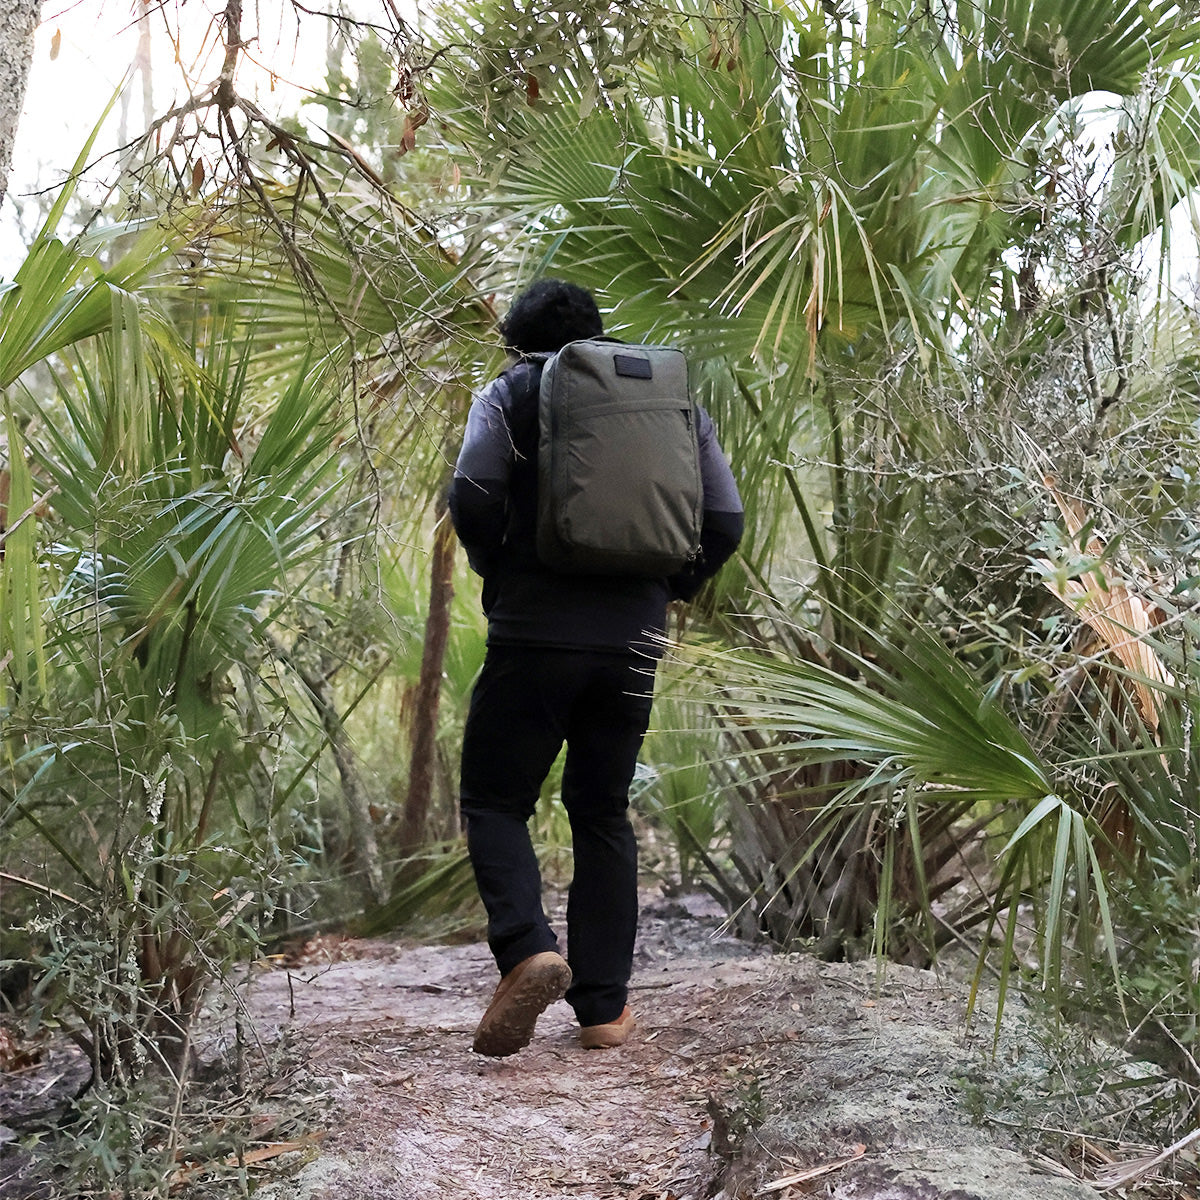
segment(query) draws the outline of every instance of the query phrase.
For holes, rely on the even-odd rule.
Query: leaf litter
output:
[[[473,1055],[471,1037],[497,979],[484,944],[429,945],[400,939],[314,941],[273,969],[255,969],[237,995],[243,1016],[265,1047],[288,1041],[309,1089],[327,1105],[321,1127],[306,1144],[264,1157],[254,1177],[261,1200],[424,1200],[449,1196],[481,1200],[740,1200],[818,1196],[844,1200],[1085,1200],[1099,1196],[1065,1148],[1086,1107],[1078,1095],[1054,1094],[1055,1063],[1029,1014],[1012,1000],[996,1045],[986,1011],[965,1026],[966,987],[934,972],[874,963],[826,963],[802,954],[777,955],[724,934],[720,907],[706,897],[646,895],[630,1001],[640,1023],[633,1041],[618,1050],[586,1052],[579,1047],[570,1010],[561,1002],[546,1010],[531,1046],[506,1060]],[[206,1054],[215,1062],[229,1053],[228,1027],[216,1015]],[[1190,1196],[1177,1186],[1160,1192],[1145,1178],[1136,1181],[1144,1198]]]
[[[1151,1200],[1197,1200],[1194,1132],[1167,1146],[1132,1142],[1149,1092],[1171,1104],[1170,1081],[1114,1052],[1102,1059],[1084,1038],[1068,1044],[1011,997],[996,1041],[988,1011],[965,1025],[966,989],[955,977],[875,962],[826,963],[804,954],[775,955],[722,934],[722,911],[707,897],[646,895],[631,998],[641,1029],[621,1050],[584,1052],[564,1003],[545,1012],[532,1045],[512,1058],[491,1061],[470,1052],[471,1036],[495,983],[495,969],[483,944],[430,945],[397,939],[315,938],[293,953],[256,964],[210,1006],[201,1032],[196,1121],[212,1125],[211,1153],[181,1147],[170,1195],[188,1200],[254,1195],[265,1200],[417,1200],[448,1195],[476,1200],[741,1200],[819,1196],[840,1200],[1085,1200],[1103,1194]],[[0,1109],[25,1112],[33,1101],[60,1107],[80,1090],[61,1047],[53,1046],[33,1063],[0,1074]],[[18,1153],[0,1194],[29,1197]]]

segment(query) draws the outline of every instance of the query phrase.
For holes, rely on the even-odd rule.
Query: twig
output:
[[[866,1151],[865,1145],[859,1144],[854,1147],[854,1152],[849,1156],[812,1167],[798,1173],[775,1180],[761,1188],[755,1195],[762,1196],[785,1190],[793,1186],[839,1170],[862,1158]]]
[[[1163,1034],[1167,1037],[1190,1066],[1195,1079],[1200,1081],[1200,1065],[1196,1058],[1171,1030],[1159,1016],[1153,1018],[1155,1024]]]
[[[75,898],[63,892],[56,889],[8,872],[0,870],[0,878],[25,887],[42,894],[64,900],[78,907],[82,903]]]
[[[43,505],[59,491],[58,485],[54,485],[40,496],[7,528],[0,528],[0,548],[4,545],[8,538],[28,519],[36,515]]]

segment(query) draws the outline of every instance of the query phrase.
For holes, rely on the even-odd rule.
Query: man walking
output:
[[[672,578],[563,573],[544,566],[537,553],[539,386],[545,359],[570,342],[603,335],[601,316],[589,291],[559,280],[543,278],[517,297],[499,329],[516,361],[473,400],[450,494],[450,514],[471,566],[483,579],[483,606],[488,618],[488,653],[470,705],[463,745],[461,803],[471,861],[488,917],[488,940],[502,978],[476,1033],[473,1048],[481,1054],[506,1057],[529,1043],[543,1009],[563,995],[575,1011],[585,1049],[623,1045],[636,1024],[626,1000],[637,924],[637,848],[627,812],[629,787],[650,714],[654,671],[670,599],[689,599],[735,550],[744,524],[741,501],[707,413],[695,410],[704,500],[699,556]],[[540,789],[564,741],[567,747],[561,794],[572,831],[574,873],[568,896],[566,961],[542,909],[540,873],[527,829]]]

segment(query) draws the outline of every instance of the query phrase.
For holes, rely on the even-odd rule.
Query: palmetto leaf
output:
[[[351,178],[319,200],[277,186],[269,193],[274,204],[288,212],[291,250],[263,248],[261,231],[254,222],[228,223],[204,243],[207,268],[200,277],[210,298],[228,304],[246,325],[254,325],[257,347],[256,370],[290,374],[299,362],[314,355],[359,352],[379,371],[387,370],[389,355],[396,370],[402,371],[421,359],[429,346],[457,336],[469,340],[488,332],[495,318],[470,271],[432,228],[377,185]]]
[[[33,482],[19,425],[6,404],[4,412],[4,428],[8,451],[7,490],[3,521],[0,525],[0,656],[5,661],[0,670],[0,706],[6,702],[7,682],[10,671],[22,688],[28,690],[35,681],[42,690],[46,685],[46,663],[38,570]]]
[[[126,329],[135,338],[143,328],[165,345],[172,341],[165,324],[148,314],[144,324],[132,291],[169,253],[171,236],[152,224],[140,231],[130,225],[90,238],[93,247],[129,234],[134,240],[107,270],[79,239],[67,246],[57,240],[57,228],[101,124],[116,99],[115,94],[76,161],[70,182],[62,188],[14,279],[0,289],[0,390],[10,387],[30,368],[87,339],[115,330],[114,352],[119,358]],[[12,486],[22,507],[9,514],[22,520],[21,528],[8,538],[0,575],[0,661],[11,651],[18,678],[26,685],[30,682],[29,661],[37,662],[37,678],[45,685],[44,649],[37,558],[37,525],[22,437],[10,403],[4,407]],[[130,400],[145,396],[143,390],[135,387]],[[134,351],[140,362],[141,344]]]
[[[103,269],[98,259],[82,251],[78,244],[65,246],[55,239],[37,240],[14,277],[12,288],[0,296],[0,386],[8,386],[30,367],[67,347],[112,328],[114,305],[130,298],[133,290],[162,262],[172,247],[160,228],[152,227],[141,233],[113,267]],[[165,335],[165,327],[158,322],[151,328]],[[111,230],[113,238],[127,230]]]
[[[110,329],[122,295],[127,297],[167,256],[175,240],[167,227],[152,220],[108,228],[65,245],[57,237],[59,226],[101,128],[119,94],[117,90],[92,131],[12,282],[0,290],[0,388],[8,386],[31,366],[72,345]],[[114,251],[114,265],[105,269],[95,253],[105,246]],[[118,239],[133,242],[120,250]],[[150,327],[165,334],[165,328],[157,323]]]
[[[58,484],[57,513],[70,529],[88,531],[91,549],[80,557],[76,583],[81,595],[100,601],[99,623],[111,625],[168,689],[215,676],[238,654],[247,652],[294,576],[315,548],[337,454],[336,378],[326,369],[303,368],[235,440],[233,424],[248,405],[246,363],[254,351],[232,328],[225,331],[229,346],[208,356],[218,375],[160,373],[153,383],[156,399],[144,421],[130,424],[125,416],[130,388],[81,354],[72,373],[58,376],[62,409],[41,408],[41,468]]]
[[[991,258],[1024,236],[1005,209],[1025,180],[1024,154],[1036,150],[1057,107],[1098,91],[1133,96],[1151,63],[1180,75],[1172,95],[1186,95],[1186,72],[1200,45],[1200,23],[1167,3],[1047,0],[975,2],[952,5],[940,26],[915,5],[912,13],[869,5],[860,29],[837,43],[818,6],[777,6],[741,29],[737,58],[716,71],[709,65],[707,29],[676,58],[647,62],[640,78],[643,105],[581,113],[569,101],[577,80],[566,70],[556,80],[556,102],[510,118],[493,140],[503,164],[498,204],[528,217],[560,263],[621,305],[619,315],[633,324],[740,357],[756,350],[807,362],[813,331],[856,339],[866,330],[876,337],[900,317],[924,332],[955,307],[955,290],[974,298]],[[1160,156],[1162,184],[1196,162],[1187,135]],[[487,125],[474,128],[476,139],[489,139]]]
[[[998,856],[998,876],[981,899],[990,924],[1006,922],[1005,947],[1001,952],[1001,1005],[1015,954],[1015,924],[1018,907],[1031,897],[1039,913],[1044,986],[1057,990],[1064,971],[1064,945],[1072,932],[1088,960],[1099,926],[1114,979],[1118,978],[1115,936],[1104,875],[1095,847],[1105,839],[1085,800],[1068,798],[1054,770],[1044,762],[996,698],[928,632],[892,624],[887,634],[864,634],[865,653],[838,651],[842,667],[837,671],[811,663],[784,662],[743,652],[699,654],[722,682],[719,704],[763,739],[761,749],[742,757],[803,764],[842,763],[846,782],[832,789],[803,857],[826,854],[825,841],[844,829],[850,812],[873,809],[888,826],[899,803],[944,806],[955,822],[980,805],[983,823],[1002,828],[1009,812],[1019,814]],[[914,854],[921,851],[919,828],[911,813],[907,820]],[[988,959],[988,937],[984,938],[979,971]]]
[[[981,693],[978,682],[929,636],[915,630],[903,644],[877,644],[872,656],[852,655],[850,661],[859,678],[810,663],[781,663],[733,654],[720,657],[720,672],[727,677],[739,711],[752,717],[757,728],[797,739],[795,751],[810,761],[850,759],[883,767],[893,787],[914,783],[924,788],[942,789],[982,801],[1038,803],[1055,790],[1051,778],[1020,731],[994,702]]]

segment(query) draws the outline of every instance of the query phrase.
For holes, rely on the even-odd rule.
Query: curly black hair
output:
[[[546,353],[555,352],[571,341],[603,335],[602,319],[592,293],[579,286],[556,278],[542,278],[533,283],[515,298],[499,327],[507,349],[517,354]]]

